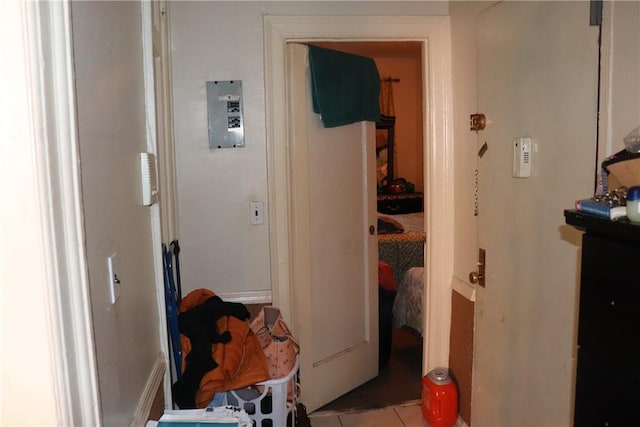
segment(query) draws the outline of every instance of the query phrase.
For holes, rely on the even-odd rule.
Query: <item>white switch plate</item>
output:
[[[117,255],[115,253],[107,258],[108,270],[108,278],[110,297],[111,304],[115,304],[120,295],[120,283],[118,267],[117,262]]]
[[[254,202],[250,202],[250,224],[255,225],[264,224],[264,207],[263,202],[256,201]]]

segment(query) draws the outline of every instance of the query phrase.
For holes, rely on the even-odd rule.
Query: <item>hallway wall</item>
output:
[[[252,296],[270,299],[269,218],[261,225],[249,225],[249,201],[264,201],[267,213],[267,158],[265,115],[265,100],[262,16],[267,14],[280,15],[447,15],[448,7],[445,2],[267,2],[175,2],[170,4],[171,39],[173,60],[173,75],[179,217],[179,231],[182,249],[184,292],[200,287],[208,287],[223,295]],[[242,80],[243,86],[246,147],[234,149],[208,149],[205,82],[209,80]]]
[[[141,23],[141,10],[139,2],[73,2],[72,9],[79,147],[82,176],[82,193],[86,239],[86,254],[89,276],[95,345],[103,422],[104,426],[126,426],[131,422],[148,379],[160,352],[160,319],[165,316],[158,313],[152,241],[151,208],[141,205],[139,152],[148,151],[142,60]],[[121,281],[121,294],[115,304],[111,304],[108,283],[107,256],[118,253],[118,276]]]

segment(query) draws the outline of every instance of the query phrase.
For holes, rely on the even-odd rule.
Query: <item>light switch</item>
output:
[[[117,260],[117,254],[114,253],[107,258],[108,270],[108,280],[110,296],[110,300],[112,304],[115,304],[120,295],[120,281]]]

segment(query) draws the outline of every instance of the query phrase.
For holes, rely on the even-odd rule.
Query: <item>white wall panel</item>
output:
[[[152,241],[151,208],[141,205],[139,152],[147,151],[142,44],[141,11],[139,2],[74,2],[72,7],[78,122],[87,258],[90,282],[95,343],[104,426],[127,426],[131,420],[160,351],[158,315]],[[110,303],[106,258],[117,252],[121,293],[115,305]]]
[[[270,290],[269,218],[263,225],[249,225],[249,202],[255,200],[264,201],[267,213],[267,162],[263,44],[263,15],[442,15],[447,13],[447,3],[411,2],[406,3],[382,2],[173,2],[170,7],[177,173],[179,230],[182,252],[183,288],[185,292],[204,286],[222,294]],[[208,149],[205,84],[206,80],[243,80],[245,131],[245,149]]]

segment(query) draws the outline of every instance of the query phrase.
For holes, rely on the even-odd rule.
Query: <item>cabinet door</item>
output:
[[[574,426],[578,427],[589,426],[627,427],[640,425],[640,413],[638,409],[640,405],[640,385],[601,361],[594,358],[581,348],[578,353],[578,364],[576,386],[576,394]]]
[[[580,299],[580,318],[578,340],[579,348],[611,366],[640,383],[640,366],[635,348],[640,324],[640,245],[607,239],[587,233],[584,237],[583,246]]]

